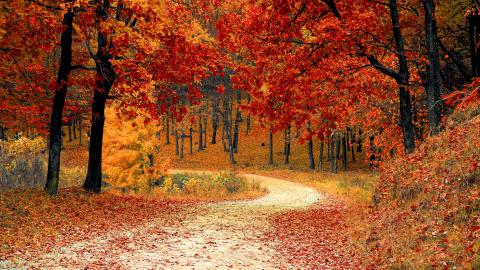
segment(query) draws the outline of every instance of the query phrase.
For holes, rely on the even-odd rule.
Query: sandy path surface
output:
[[[277,252],[276,245],[268,235],[273,231],[268,217],[276,212],[307,207],[321,199],[321,195],[313,189],[302,185],[278,179],[248,174],[243,174],[247,179],[259,182],[270,192],[257,200],[203,205],[190,208],[186,219],[180,220],[173,226],[166,226],[155,220],[133,230],[109,232],[102,236],[89,241],[80,242],[44,255],[34,262],[27,262],[25,268],[44,269],[295,269],[283,261]],[[190,173],[208,173],[210,172],[188,171]],[[186,171],[171,171],[173,173]]]

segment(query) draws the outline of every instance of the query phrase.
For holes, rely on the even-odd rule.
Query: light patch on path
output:
[[[23,262],[21,268],[50,269],[189,269],[295,269],[286,264],[276,250],[276,243],[266,236],[273,231],[268,217],[276,212],[307,207],[321,199],[321,195],[313,189],[291,182],[273,178],[248,174],[242,174],[249,180],[258,182],[270,192],[257,200],[200,205],[188,210],[187,218],[172,226],[164,226],[160,220],[153,220],[147,224],[132,230],[111,232],[89,241],[80,242],[44,255],[34,262]],[[187,171],[183,170],[170,173],[209,173],[205,171]]]

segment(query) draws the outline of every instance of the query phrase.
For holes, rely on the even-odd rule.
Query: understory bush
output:
[[[31,188],[43,185],[46,175],[46,139],[39,137],[32,139],[25,137],[21,137],[17,139],[9,141],[0,141],[0,191],[15,188]]]
[[[162,195],[184,195],[201,198],[204,197],[228,197],[240,193],[257,192],[261,192],[261,188],[259,183],[248,181],[230,172],[223,172],[219,174],[207,175],[176,174],[165,176],[159,186],[152,188],[154,193]]]

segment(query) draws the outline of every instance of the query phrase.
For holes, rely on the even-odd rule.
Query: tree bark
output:
[[[315,168],[315,163],[313,149],[313,138],[311,138],[311,125],[309,121],[307,125],[307,130],[309,134],[310,138],[310,139],[308,142],[308,150],[309,164],[309,168],[312,170],[316,169]]]
[[[98,36],[98,44],[96,56],[96,81],[96,87],[93,99],[92,108],[92,120],[89,151],[89,159],[88,163],[87,176],[83,186],[85,190],[97,193],[101,192],[102,180],[102,155],[103,139],[105,119],[105,105],[111,89],[116,78],[116,74],[110,61],[112,56],[108,54],[108,41],[107,34],[102,29],[101,22],[108,19],[107,11],[110,6],[109,0],[104,0],[102,5],[98,7],[97,14],[99,15],[97,28]]]
[[[56,90],[53,102],[50,124],[49,145],[49,152],[48,169],[45,190],[49,195],[56,195],[58,192],[60,164],[60,155],[62,144],[62,118],[68,84],[68,78],[71,71],[72,61],[73,22],[74,14],[72,10],[68,10],[63,19],[63,31],[61,37],[61,59],[58,73]]]
[[[345,134],[342,139],[342,167],[343,171],[346,171],[347,167],[347,146],[348,148],[347,142],[347,138],[346,134]]]
[[[180,159],[182,159],[183,161],[184,155],[184,143],[185,135],[185,131],[184,127],[182,127],[181,136],[181,142],[180,155]]]
[[[289,164],[290,159],[291,145],[291,126],[288,126],[288,127],[285,132],[285,164]]]
[[[319,171],[322,171],[323,169],[324,152],[324,143],[323,140],[320,144],[320,148],[319,153],[320,151],[319,158]]]
[[[427,98],[428,116],[430,131],[430,135],[437,135],[441,130],[441,113],[442,109],[441,92],[441,80],[440,61],[438,39],[435,15],[435,5],[433,0],[422,0],[425,12],[425,26],[427,51],[429,62],[427,70],[426,94]]]
[[[191,126],[189,129],[189,133],[190,149],[190,153],[192,156],[193,152],[193,129]]]
[[[212,102],[212,138],[211,143],[212,145],[217,143],[216,141],[218,126],[218,106],[217,101],[215,98]]]
[[[269,131],[269,164],[272,165],[274,164],[273,155],[273,133],[271,129]]]
[[[203,128],[202,117],[201,108],[198,113],[198,137],[198,151],[203,151]]]
[[[238,89],[236,98],[237,102],[236,114],[235,119],[234,128],[233,145],[235,153],[239,152],[238,151],[239,130],[239,126],[241,121],[242,121],[242,117],[240,109],[241,101],[241,93]]]
[[[171,144],[170,139],[170,122],[169,117],[167,112],[166,119],[166,143],[167,145]]]

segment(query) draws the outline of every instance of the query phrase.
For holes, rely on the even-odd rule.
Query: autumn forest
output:
[[[440,269],[480,269],[480,2],[468,0],[13,0],[1,0],[0,9],[0,269]]]

